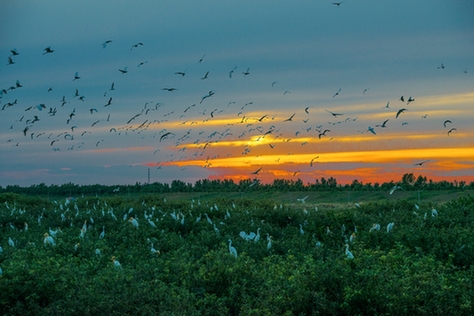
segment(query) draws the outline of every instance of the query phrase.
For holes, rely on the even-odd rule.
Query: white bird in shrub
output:
[[[238,257],[236,249],[232,246],[232,242],[230,238],[228,241],[229,241],[229,251],[232,256],[236,258]]]
[[[14,247],[15,247],[15,242],[11,239],[13,238],[9,237],[8,242],[9,246]]]
[[[298,225],[300,226],[300,234],[303,235],[304,235],[304,231],[302,227],[302,224]]]
[[[45,247],[47,245],[55,246],[55,242],[53,238],[47,233],[46,233],[43,235],[44,239],[44,243]]]
[[[391,233],[389,232],[393,229],[394,225],[394,222],[390,222],[387,226],[387,233]]]
[[[259,241],[260,239],[260,232],[259,234],[260,228],[258,228],[257,231],[257,233],[254,239],[253,240],[255,243]]]
[[[345,253],[348,259],[354,259],[354,255],[352,253],[349,249],[349,245],[347,243],[345,246]]]
[[[270,250],[272,247],[272,240],[271,236],[267,233],[267,239],[268,241],[267,246],[267,250]]]
[[[100,239],[103,239],[105,236],[105,226],[103,226],[103,229],[99,236]]]
[[[130,217],[129,221],[134,227],[138,229],[139,224],[138,223],[138,222],[135,218],[131,217]]]
[[[438,214],[437,210],[433,208],[431,211],[432,218],[433,217],[437,217],[438,215]]]
[[[112,255],[111,260],[113,263],[115,268],[121,268],[121,265],[119,261],[117,261],[115,256],[113,256]]]

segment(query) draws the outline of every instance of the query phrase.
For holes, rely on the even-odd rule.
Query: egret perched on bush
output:
[[[44,239],[44,243],[45,247],[47,245],[55,246],[55,242],[53,238],[47,233],[46,233],[43,235]]]
[[[100,232],[99,238],[102,239],[105,237],[105,227],[104,225],[101,234]]]
[[[9,246],[14,247],[15,247],[15,242],[11,239],[13,238],[9,237],[8,242]]]
[[[304,235],[304,231],[302,227],[302,224],[299,225],[300,229],[300,234],[303,235]]]
[[[345,253],[348,259],[354,259],[354,255],[352,253],[349,249],[349,245],[347,243],[345,246]]]
[[[253,240],[255,243],[259,241],[260,239],[260,235],[259,231],[260,233],[260,228],[258,228],[257,231],[257,233],[254,239]]]
[[[132,225],[138,229],[139,224],[138,223],[138,222],[135,218],[131,217],[130,217],[129,221]]]
[[[237,250],[232,246],[232,242],[231,239],[227,240],[229,241],[229,251],[232,256],[236,258],[238,257],[237,252]]]
[[[115,256],[113,256],[112,255],[111,260],[113,263],[115,268],[121,268],[121,265],[119,261],[117,261]]]
[[[433,208],[431,211],[432,218],[433,217],[437,217],[438,215],[438,214],[437,210]]]
[[[393,229],[394,223],[395,222],[390,222],[387,226],[387,233],[391,233],[389,232]]]
[[[380,224],[376,223],[374,223],[372,227],[369,231],[370,232],[372,232],[374,230],[380,230]]]
[[[272,240],[271,236],[267,233],[267,239],[268,241],[267,246],[267,250],[270,250],[272,246]]]

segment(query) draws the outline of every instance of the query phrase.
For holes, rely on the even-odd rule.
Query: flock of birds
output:
[[[191,104],[168,104],[158,101],[149,101],[140,106],[128,106],[135,111],[128,119],[119,118],[118,112],[123,112],[123,101],[113,93],[122,88],[114,83],[121,80],[134,70],[118,66],[113,80],[103,83],[103,95],[90,96],[82,93],[75,83],[85,80],[81,70],[70,74],[70,87],[57,89],[52,86],[45,87],[46,101],[42,101],[40,95],[36,104],[26,104],[22,100],[22,90],[29,88],[21,79],[14,78],[11,85],[0,88],[0,105],[3,117],[13,118],[6,132],[10,137],[5,141],[15,147],[23,144],[42,143],[48,150],[59,152],[117,146],[117,136],[134,135],[137,142],[143,139],[151,146],[149,159],[159,169],[167,165],[186,165],[182,162],[199,161],[204,168],[213,168],[213,159],[245,156],[251,153],[255,156],[264,155],[292,155],[295,151],[314,152],[316,148],[300,148],[309,144],[316,146],[318,142],[331,140],[339,135],[337,126],[354,123],[358,119],[330,109],[313,109],[318,106],[308,106],[301,110],[291,111],[289,115],[265,113],[258,105],[258,99],[240,103],[231,99],[224,102],[223,96],[214,102],[219,91],[207,90]],[[212,74],[206,67],[207,57],[203,54],[183,70],[174,72],[174,76],[182,79],[181,85],[185,84],[191,67],[202,74],[192,80],[206,81],[213,77],[233,81],[238,74],[242,80],[253,76],[252,68],[243,67],[239,75],[237,65],[219,74]],[[402,126],[408,125],[408,121],[400,121],[410,110],[410,104],[416,102],[414,97],[400,96],[395,112],[387,112],[387,120],[356,132],[377,135],[380,131],[388,128],[393,121]],[[5,67],[15,67],[22,62],[22,52],[12,48]],[[178,96],[181,89],[175,86],[163,86],[159,90],[157,97],[164,97],[163,92]],[[284,98],[292,92],[278,87],[278,81],[268,84],[275,94]],[[61,52],[49,46],[38,52],[45,59]],[[457,130],[451,120],[446,119],[443,123],[447,137]],[[97,46],[106,54],[115,41],[107,40]],[[144,43],[139,42],[131,46],[129,54],[146,47]],[[307,164],[311,169],[320,156],[316,154]],[[148,61],[136,61],[136,68],[149,66]],[[344,91],[340,87],[331,97],[338,98]],[[258,175],[262,167],[248,174]],[[314,118],[327,121],[314,124]],[[391,111],[390,100],[384,108]],[[114,109],[117,102],[122,104],[118,110]],[[290,173],[297,176],[299,169]],[[365,94],[371,89],[367,88],[361,93]],[[427,161],[414,164],[420,166]],[[222,146],[227,150],[223,155]],[[344,2],[333,3],[338,6]],[[280,157],[274,163],[280,163]]]
[[[232,236],[228,238],[233,233],[225,227],[232,226],[232,216],[240,216],[244,213],[251,217],[250,212],[238,208],[233,201],[230,205],[225,205],[225,213],[219,211],[219,206],[215,203],[211,204],[207,202],[201,205],[200,200],[192,200],[187,210],[178,210],[173,207],[165,207],[165,211],[155,206],[148,206],[144,200],[139,211],[133,208],[118,210],[107,204],[105,200],[90,203],[86,202],[83,208],[79,207],[76,200],[68,198],[62,203],[55,201],[55,209],[46,213],[46,209],[37,218],[37,226],[43,227],[43,217],[47,217],[49,221],[54,220],[62,224],[54,229],[50,227],[43,235],[42,243],[44,248],[56,247],[58,242],[63,243],[68,243],[72,254],[77,254],[81,249],[81,244],[93,239],[100,240],[107,239],[106,226],[117,228],[115,223],[124,223],[118,225],[129,226],[130,230],[141,230],[142,241],[149,250],[149,255],[153,256],[160,255],[161,251],[155,248],[155,242],[160,242],[153,231],[160,232],[166,238],[167,221],[172,220],[183,226],[189,223],[196,229],[196,225],[200,225],[204,209],[210,209],[204,213],[207,224],[200,227],[215,233],[218,238],[227,238],[229,254],[238,259],[238,251],[233,245]],[[326,226],[325,231],[326,238],[333,238],[344,245],[344,253],[347,259],[355,259],[354,255],[350,250],[350,245],[355,243],[359,232],[356,225],[352,230],[346,228],[345,224],[340,224],[341,234],[337,233],[338,228]],[[267,242],[266,249],[271,253],[274,238],[268,232],[276,230],[264,220],[260,222],[251,219],[249,223],[250,227],[264,226],[265,228],[258,227],[255,232],[247,232],[243,229],[238,236],[245,242],[257,244],[261,241],[261,230],[267,230],[266,237]],[[37,247],[36,240],[38,236],[29,234],[30,223],[25,222],[21,228],[17,227],[10,222],[10,229],[28,237],[23,239],[20,246],[13,238],[8,237],[7,243],[9,248],[14,249],[21,247]],[[26,210],[5,202],[3,210],[4,216],[17,217],[28,214]],[[299,225],[299,233],[302,237],[309,233],[305,230],[312,220],[309,212],[305,207],[302,211],[306,219]],[[326,245],[313,232],[311,240],[315,249],[320,249]],[[115,255],[113,249],[107,249],[114,268],[122,268],[121,264]],[[369,234],[381,232],[381,223],[373,223],[371,227],[366,230]],[[386,233],[391,234],[396,222],[391,221],[386,226]],[[101,257],[103,254],[101,249],[97,248],[89,256]],[[418,219],[420,207],[415,203],[413,213]],[[439,215],[437,210],[432,208],[431,215],[434,219]],[[283,205],[274,205],[274,211],[283,211]],[[63,238],[66,234],[70,235],[77,233],[75,238]],[[0,256],[5,252],[0,244]],[[101,230],[95,222],[103,223]],[[423,221],[427,220],[427,212],[424,213]],[[313,212],[320,212],[316,205]],[[356,203],[354,207],[362,207]],[[297,200],[304,202],[305,198]],[[163,206],[167,203],[165,198]],[[0,267],[0,275],[3,273]]]

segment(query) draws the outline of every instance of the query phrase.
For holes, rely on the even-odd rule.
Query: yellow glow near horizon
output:
[[[292,163],[295,164],[308,164],[313,158],[315,163],[349,163],[379,163],[396,162],[428,159],[432,160],[449,158],[468,159],[474,162],[474,148],[428,148],[424,149],[406,149],[394,150],[337,152],[316,154],[295,154],[290,156],[274,155],[252,156],[221,158],[212,159],[207,162],[204,160],[187,160],[163,163],[167,165],[188,166],[202,166],[211,161],[210,168],[221,167],[232,168],[267,165],[279,165]],[[317,155],[318,159],[314,159]]]

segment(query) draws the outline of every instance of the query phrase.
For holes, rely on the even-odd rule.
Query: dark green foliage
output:
[[[267,199],[258,200],[218,198],[206,201],[178,199],[167,201],[156,195],[101,197],[84,197],[68,203],[4,192],[0,197],[0,241],[3,251],[0,255],[0,315],[309,315],[472,315],[474,311],[474,265],[474,199],[468,195],[444,204],[421,203],[416,207],[414,202],[396,199],[337,208],[328,204],[279,204]],[[259,227],[259,242],[241,239],[240,231],[256,233]],[[43,244],[43,234],[55,234],[55,246]],[[239,254],[236,259],[229,252],[229,238]],[[355,258],[349,260],[343,250],[348,243]],[[114,267],[111,256],[120,262],[121,267]],[[138,220],[138,229],[129,221],[132,217]],[[267,250],[267,235],[272,241],[272,247]],[[387,233],[387,225],[394,222],[394,228]],[[15,243],[15,248],[8,245],[9,236]],[[371,230],[374,224],[380,224],[380,230]],[[98,238],[105,226],[105,238]],[[84,223],[88,230],[80,236]],[[157,226],[152,227],[145,215]],[[213,223],[208,223],[205,213]]]

